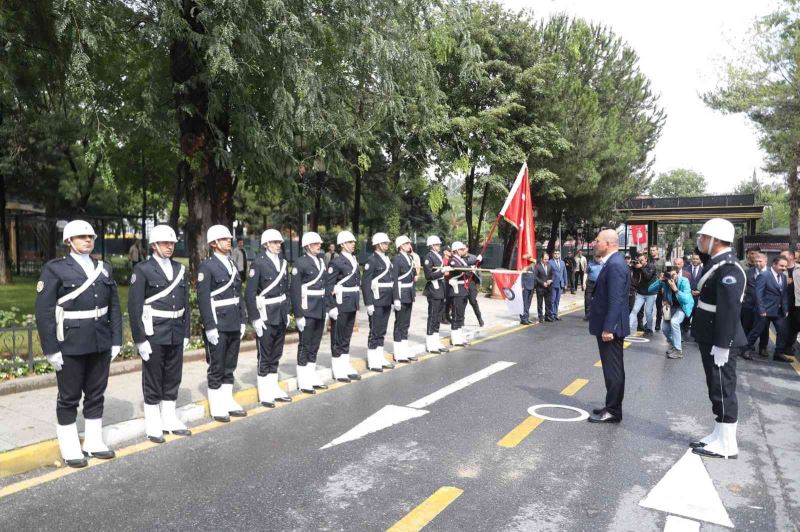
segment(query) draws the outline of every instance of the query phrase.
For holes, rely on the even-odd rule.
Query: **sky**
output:
[[[654,171],[658,173],[677,168],[691,168],[703,174],[707,180],[709,192],[717,194],[730,193],[738,182],[750,177],[755,170],[760,179],[774,182],[777,178],[763,172],[764,156],[758,146],[757,132],[743,115],[724,115],[705,106],[699,95],[719,85],[725,63],[746,53],[752,27],[756,18],[770,13],[775,7],[775,0],[666,0],[501,0],[510,9],[533,9],[535,17],[547,17],[554,14],[563,13],[606,25],[627,42],[640,55],[640,69],[651,81],[654,92],[660,95],[660,104],[666,111],[667,119],[654,153]]]

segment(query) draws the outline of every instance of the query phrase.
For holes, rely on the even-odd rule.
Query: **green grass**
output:
[[[0,285],[0,311],[10,311],[12,307],[16,307],[21,315],[33,314],[35,305],[36,293],[36,284],[39,278],[27,277],[15,277],[12,284],[8,285]],[[120,304],[123,312],[127,311],[128,286],[118,286],[118,291],[120,300]]]

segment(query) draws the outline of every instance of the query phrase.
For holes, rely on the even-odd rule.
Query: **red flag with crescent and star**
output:
[[[517,242],[517,250],[516,269],[521,270],[536,261],[535,230],[532,201],[527,163],[524,162],[506,200],[499,214],[518,229]]]

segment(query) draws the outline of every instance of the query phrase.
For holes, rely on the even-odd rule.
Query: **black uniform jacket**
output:
[[[416,272],[411,256],[399,253],[392,258],[392,274],[394,285],[394,292],[393,299],[398,300],[402,303],[411,303],[415,300],[416,288],[415,290]],[[411,286],[405,286],[401,288],[400,284],[407,285],[410,283]]]
[[[251,320],[264,319],[264,323],[270,325],[278,327],[287,325],[288,316],[291,312],[291,300],[289,296],[289,276],[288,265],[283,257],[279,257],[280,268],[276,268],[274,262],[267,256],[266,252],[261,252],[250,265],[245,293],[245,298],[248,315]],[[267,287],[273,286],[262,297],[268,300],[285,296],[284,300],[271,303],[265,305],[266,317],[261,316],[258,307],[257,298]],[[275,282],[280,275],[280,281]],[[283,274],[279,274],[283,268]]]
[[[235,298],[239,298],[238,304],[216,307],[216,322],[211,302],[211,293],[227,284],[231,277],[226,267],[217,256],[213,255],[206,259],[198,267],[197,292],[197,299],[202,323],[205,330],[217,329],[224,332],[239,332],[241,325],[245,323],[247,316],[245,306],[241,296],[242,281],[235,267],[233,267],[233,281],[227,289],[212,298],[216,301],[220,301]]]
[[[423,293],[427,297],[433,299],[445,299],[446,293],[446,284],[445,274],[440,270],[434,270],[434,267],[442,267],[442,260],[441,256],[431,250],[426,256],[423,262],[423,272],[427,282]]]
[[[740,318],[743,295],[746,289],[745,274],[732,251],[728,251],[708,260],[704,264],[705,273],[698,284],[700,291],[699,299],[692,318],[692,334],[698,343],[705,343],[724,348],[745,346],[747,341]]]
[[[65,319],[63,324],[64,342],[59,342],[57,338],[56,309],[58,299],[79,288],[88,278],[82,267],[69,255],[63,258],[51,260],[45,264],[38,283],[35,310],[36,323],[43,352],[48,355],[60,352],[64,355],[81,355],[107,351],[113,346],[122,346],[122,318],[116,284],[113,278],[111,264],[104,263],[102,272],[92,284],[79,296],[63,304],[62,308],[67,312],[80,311],[89,311],[108,307],[107,313],[101,316],[85,319]],[[95,269],[98,262],[93,259]]]
[[[327,308],[338,307],[339,312],[344,312],[348,313],[357,311],[359,307],[359,290],[349,290],[341,292],[341,304],[337,304],[336,291],[336,285],[346,278],[346,280],[341,283],[341,287],[351,289],[356,288],[360,288],[361,278],[357,260],[352,256],[352,261],[342,253],[336,255],[330,260],[325,278]]]
[[[169,280],[155,257],[149,259],[139,263],[134,267],[128,294],[128,311],[133,340],[138,344],[146,340],[156,345],[177,345],[190,336],[191,313],[189,307],[189,291],[188,270],[184,271],[182,278],[170,293],[150,303],[152,309],[162,311],[185,311],[180,318],[152,317],[153,335],[148,337],[145,332],[142,317],[145,300],[167,289],[177,278],[181,269],[181,264],[170,259],[173,275],[172,280]]]
[[[319,319],[324,319],[327,310],[325,298],[325,267],[323,259],[306,254],[298,258],[293,267],[290,287],[291,303],[294,315],[296,319],[304,317]],[[307,294],[306,301],[307,308],[303,308],[302,286],[308,284],[307,289],[314,293]]]
[[[392,265],[388,258],[384,255],[382,256],[377,253],[373,253],[367,260],[364,266],[364,272],[362,276],[362,292],[365,305],[384,306],[390,306],[393,302],[392,273]],[[380,277],[378,283],[383,286],[378,287],[378,297],[376,298],[372,288],[372,280]]]

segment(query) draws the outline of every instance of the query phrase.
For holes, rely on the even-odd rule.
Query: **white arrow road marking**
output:
[[[474,383],[516,364],[512,362],[498,362],[455,382],[406,406],[387,405],[341,436],[324,445],[321,450],[329,448],[339,444],[359,439],[367,435],[389,427],[407,420],[422,416],[429,412],[423,408],[445,397]]]
[[[664,532],[699,532],[700,528],[700,524],[699,522],[672,515],[669,515],[666,520]]]
[[[717,524],[730,528],[734,527],[706,469],[700,457],[688,450],[672,467],[639,504],[644,507],[703,521]]]
[[[440,389],[422,398],[407,405],[409,408],[424,408],[449,395],[485,378],[514,365],[515,363],[502,361],[493,364],[481,370],[455,382]]]

